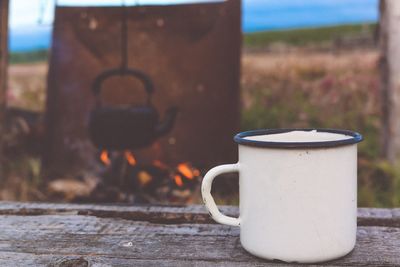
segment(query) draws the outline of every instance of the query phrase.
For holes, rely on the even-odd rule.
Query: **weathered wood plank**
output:
[[[90,216],[72,215],[56,215],[22,216],[6,215],[0,217],[1,222],[0,243],[0,262],[6,260],[9,253],[19,253],[23,257],[32,257],[28,255],[52,256],[51,262],[56,262],[67,257],[74,259],[82,258],[94,263],[99,258],[106,262],[108,257],[112,265],[121,263],[134,264],[141,262],[149,265],[168,266],[192,265],[198,263],[219,264],[224,262],[238,265],[263,266],[271,263],[254,257],[244,251],[240,245],[238,228],[214,224],[189,224],[167,225],[138,222],[120,219],[100,218]],[[336,266],[393,266],[400,265],[400,229],[387,227],[359,227],[357,246],[351,255],[328,264]]]
[[[29,203],[5,202],[0,202],[0,215],[44,215],[65,214],[88,215],[105,218],[119,218],[138,221],[146,221],[156,223],[168,224],[191,223],[195,223],[199,224],[204,223],[215,223],[210,217],[203,205],[179,206],[132,206],[110,205],[71,204]],[[400,208],[391,209],[373,208],[358,208],[358,224],[361,226],[381,226],[400,227]],[[228,206],[221,206],[221,211],[225,214],[232,216],[238,216],[239,212],[238,207]]]
[[[211,262],[204,260],[194,262],[190,260],[185,261],[169,260],[135,259],[134,264],[132,264],[132,259],[110,258],[102,256],[89,256],[85,257],[73,256],[51,255],[39,255],[23,253],[24,254],[16,253],[3,253],[9,258],[5,260],[0,259],[0,266],[42,266],[83,267],[89,266],[94,267],[116,266],[123,267],[141,266],[156,267],[164,266],[169,267],[185,266],[192,267],[194,266],[199,267],[206,267],[210,266],[221,267],[237,267],[246,266],[247,264],[239,262],[222,261],[218,262]],[[251,266],[257,267],[262,266],[275,267],[281,267],[294,266],[280,263],[265,263],[262,262],[258,263],[251,263]],[[333,264],[324,266],[338,266]],[[319,266],[321,265],[307,265],[309,266]],[[306,265],[299,265],[302,266],[308,266]]]
[[[66,204],[25,203],[0,202],[0,266],[174,266],[293,266],[288,264],[264,261],[253,256],[244,251],[240,244],[238,228],[209,223],[207,213],[202,206],[176,207],[147,206],[139,207],[107,206]],[[358,238],[355,250],[348,256],[325,264],[325,266],[400,266],[400,230],[398,226],[400,219],[400,209],[359,209],[359,221],[363,224],[358,229]],[[234,207],[222,207],[223,211],[235,216],[239,210]]]

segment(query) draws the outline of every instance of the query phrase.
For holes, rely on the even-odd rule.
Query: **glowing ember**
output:
[[[153,165],[161,169],[169,169],[168,165],[164,163],[159,160],[154,160],[153,163]]]
[[[195,177],[201,176],[200,175],[200,171],[197,169],[193,169],[193,171],[192,171]]]
[[[183,181],[181,176],[179,175],[175,175],[174,177],[175,183],[177,186],[182,187],[183,185]]]
[[[100,158],[103,164],[107,166],[109,166],[111,163],[108,153],[108,151],[107,150],[103,150],[100,155]]]
[[[179,165],[178,163],[177,169],[180,173],[184,175],[186,178],[191,180],[192,179],[195,177],[200,175],[200,172],[198,170],[191,167],[190,166],[188,163],[180,163]]]
[[[136,161],[137,162],[135,158],[132,153],[133,152],[128,151],[124,151],[126,152],[124,153],[125,157],[129,164],[133,166],[136,165]]]
[[[151,182],[153,178],[152,177],[148,172],[144,171],[140,171],[138,174],[138,179],[141,186],[145,186]]]

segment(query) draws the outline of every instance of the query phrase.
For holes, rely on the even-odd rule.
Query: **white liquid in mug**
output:
[[[352,136],[334,133],[322,132],[318,132],[317,130],[307,131],[295,130],[297,131],[291,131],[289,132],[272,134],[258,135],[245,137],[245,139],[257,141],[272,142],[318,142],[333,141],[344,140],[353,138]]]

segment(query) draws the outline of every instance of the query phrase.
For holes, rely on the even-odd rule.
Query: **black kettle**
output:
[[[146,147],[150,145],[159,137],[168,133],[172,129],[178,111],[176,107],[172,107],[167,110],[163,121],[159,122],[159,115],[157,111],[151,104],[151,96],[154,91],[154,87],[152,82],[148,76],[142,72],[137,70],[124,68],[126,69],[115,69],[109,70],[101,74],[95,79],[92,89],[96,99],[95,108],[91,111],[89,121],[89,133],[92,141],[99,149],[112,150],[131,150]],[[141,81],[147,93],[147,100],[145,105],[139,106],[103,106],[100,95],[103,82],[112,76],[131,76]]]

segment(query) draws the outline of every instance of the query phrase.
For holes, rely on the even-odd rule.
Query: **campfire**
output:
[[[49,183],[49,188],[52,193],[53,197],[60,199],[66,199],[73,202],[98,202],[109,203],[113,202],[142,204],[149,203],[187,203],[198,202],[200,198],[199,193],[200,182],[202,178],[200,170],[188,162],[184,162],[171,166],[159,160],[155,160],[150,163],[139,163],[131,151],[119,151],[111,152],[104,150],[99,153],[99,161],[102,166],[102,170],[98,176],[91,176],[82,178],[80,182],[75,179],[58,179]]]
[[[89,195],[75,200],[80,201],[118,202],[135,203],[168,203],[172,202],[189,203],[198,199],[198,195],[201,176],[200,170],[188,162],[184,162],[180,163],[175,166],[171,166],[159,160],[153,160],[150,164],[138,162],[133,152],[128,150],[111,152],[103,149],[99,154],[99,160],[103,167],[101,174],[104,179],[100,179],[99,183]]]

